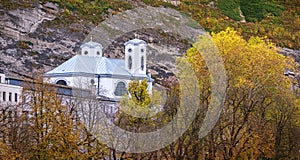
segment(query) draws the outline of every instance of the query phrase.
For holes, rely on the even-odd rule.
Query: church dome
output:
[[[131,40],[130,40],[124,43],[125,46],[129,44],[135,45],[144,44],[146,45],[147,44],[144,40],[138,39],[133,39]]]
[[[89,56],[98,57],[102,57],[102,49],[103,49],[102,45],[96,42],[93,42],[92,40],[88,42],[83,44],[80,46],[81,50],[81,55]]]

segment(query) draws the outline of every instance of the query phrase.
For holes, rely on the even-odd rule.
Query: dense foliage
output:
[[[277,45],[281,47],[287,47],[296,49],[300,48],[300,7],[300,1],[296,0],[287,0],[289,1],[281,0],[257,0],[253,1],[243,0],[219,0],[218,3],[209,4],[213,1],[207,0],[182,0],[181,5],[175,8],[190,15],[202,26],[208,31],[219,32],[226,29],[227,27],[231,27],[238,31],[247,39],[252,36],[258,36],[262,37],[266,36],[272,40]],[[145,0],[144,1],[145,3],[156,6],[161,5],[166,5],[166,4],[158,0],[151,1],[151,3]],[[244,16],[247,22],[240,22],[241,18],[239,9]]]
[[[285,77],[282,73],[286,68],[295,69],[295,65],[292,60],[277,53],[274,45],[266,40],[256,37],[252,37],[247,41],[242,38],[237,32],[231,29],[227,29],[217,34],[212,34],[213,41],[219,49],[220,56],[224,59],[224,64],[227,72],[228,80],[225,104],[222,115],[214,129],[209,136],[205,137],[204,143],[208,145],[208,159],[214,159],[218,157],[223,157],[220,159],[252,159],[267,158],[292,159],[297,157],[299,148],[299,114],[298,101],[292,91],[291,86],[292,80]],[[198,43],[187,52],[187,58],[193,64],[196,73],[199,77],[199,84],[203,91],[210,90],[210,87],[207,82],[210,78],[210,74],[207,71],[206,65],[204,60],[199,53],[208,50],[208,46],[205,39],[200,39]],[[202,101],[208,103],[210,94],[209,92],[203,92],[201,97]]]

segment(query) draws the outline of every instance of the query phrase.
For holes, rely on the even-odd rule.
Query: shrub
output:
[[[239,0],[219,0],[218,3],[218,7],[222,12],[225,16],[226,15],[231,18],[237,21],[240,21],[241,20],[239,6]]]

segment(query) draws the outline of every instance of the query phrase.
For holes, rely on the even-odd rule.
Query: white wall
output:
[[[48,82],[56,84],[55,83],[59,80],[64,80],[66,81],[68,86],[83,89],[94,89],[94,93],[97,94],[98,78],[94,76],[90,76],[86,77],[82,76],[77,76],[75,77],[53,77],[48,80]],[[100,81],[100,89],[99,91],[100,95],[110,98],[117,99],[122,98],[114,95],[114,92],[117,85],[117,83],[121,81],[125,83],[127,87],[130,80],[124,79],[120,79],[104,77],[101,77],[99,83]],[[94,84],[92,87],[91,80],[94,79]]]
[[[97,46],[97,47],[90,48],[87,46],[86,46],[82,48],[81,55],[91,56],[96,57],[101,57],[102,55],[102,51],[101,47]],[[86,55],[85,53],[87,50],[88,54]],[[96,53],[99,52],[99,55]]]
[[[21,102],[21,99],[22,87],[13,85],[6,84],[0,83],[0,104],[3,105],[11,104],[13,105],[17,104]]]
[[[67,85],[68,86],[78,88],[85,89],[89,89],[89,88],[92,84],[91,82],[93,78],[94,82],[94,85],[97,85],[97,78],[94,78],[96,77],[92,75],[90,76],[82,76],[66,77],[56,77],[46,78],[44,79],[45,81],[50,83],[55,84],[60,80],[62,80],[66,81]]]
[[[5,83],[5,74],[0,73],[0,83]]]
[[[130,72],[135,75],[141,75],[146,74],[146,61],[147,63],[146,52],[147,54],[146,45],[144,44],[134,45],[132,44],[127,44],[125,47],[125,68]],[[132,68],[133,69],[129,70],[128,65],[128,61],[130,55],[132,58]],[[141,59],[142,55],[144,58],[144,70],[141,70]],[[129,52],[129,50],[130,49],[133,51]],[[143,51],[143,52],[140,51],[144,50]]]
[[[100,88],[104,91],[99,94],[110,98],[116,99],[120,99],[122,97],[116,96],[114,94],[114,92],[118,82],[124,82],[126,85],[126,89],[128,86],[128,84],[130,80],[124,79],[120,79],[110,78],[102,77],[100,80]]]

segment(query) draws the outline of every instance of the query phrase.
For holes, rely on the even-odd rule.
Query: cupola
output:
[[[81,50],[81,55],[95,57],[102,57],[102,49],[103,49],[102,45],[96,42],[92,41],[92,37],[91,40],[89,42],[85,43],[80,46]]]

